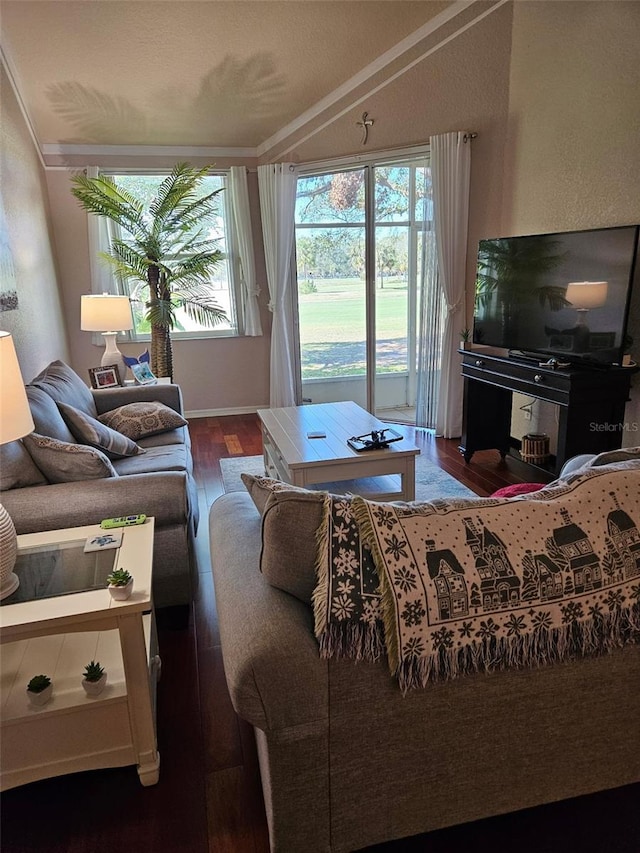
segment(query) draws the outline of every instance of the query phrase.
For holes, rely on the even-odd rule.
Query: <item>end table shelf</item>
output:
[[[0,606],[0,640],[2,644],[0,694],[2,736],[0,786],[2,790],[40,779],[83,770],[136,764],[142,785],[154,785],[159,779],[159,757],[156,744],[155,717],[155,684],[160,670],[151,594],[153,527],[152,518],[145,525],[125,531],[121,547],[115,553],[115,566],[130,568],[135,579],[133,595],[127,601],[115,602],[104,587]],[[20,536],[19,549],[68,547],[83,542],[99,529],[95,526]],[[102,693],[95,698],[87,696],[81,684],[83,669],[90,660],[98,660],[106,669],[109,677]],[[43,707],[30,706],[25,687],[31,677],[42,672],[52,677],[54,697]],[[74,557],[66,556],[65,575]]]

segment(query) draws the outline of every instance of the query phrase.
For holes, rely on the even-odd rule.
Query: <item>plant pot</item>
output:
[[[49,702],[52,697],[53,686],[51,683],[43,690],[39,692],[35,692],[27,690],[27,694],[29,701],[32,706],[42,706]]]
[[[109,585],[108,588],[113,599],[118,600],[125,600],[129,598],[133,589],[133,578],[124,586]]]
[[[101,693],[105,686],[107,681],[107,674],[105,671],[98,681],[89,681],[85,678],[82,679],[82,685],[85,691],[88,696],[97,696]]]

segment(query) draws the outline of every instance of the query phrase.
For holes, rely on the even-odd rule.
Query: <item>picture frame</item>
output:
[[[157,379],[151,370],[148,363],[143,362],[141,363],[131,364],[130,368],[137,384],[145,385],[157,383]]]
[[[122,384],[119,373],[118,366],[114,364],[89,369],[89,374],[92,388],[98,390],[115,387],[120,387]]]

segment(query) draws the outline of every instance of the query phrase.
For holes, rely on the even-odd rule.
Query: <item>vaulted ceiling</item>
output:
[[[40,146],[71,144],[97,145],[218,146],[233,149],[268,147],[270,138],[356,76],[361,75],[435,18],[455,4],[434,0],[0,0],[0,29],[3,55]]]

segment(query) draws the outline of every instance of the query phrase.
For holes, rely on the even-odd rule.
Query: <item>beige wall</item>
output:
[[[637,58],[640,41],[640,2],[540,2],[519,0],[515,3],[512,38],[508,134],[505,155],[501,232],[506,235],[536,233],[640,223],[640,63]],[[627,405],[624,445],[640,444],[639,432],[632,432],[633,424],[640,425],[640,380],[635,376],[631,402]],[[634,357],[640,356],[640,293],[636,293],[631,318],[631,333],[635,339]]]
[[[249,172],[249,183],[258,281],[262,290],[260,298],[262,326],[265,333],[262,337],[241,337],[174,341],[174,380],[182,386],[186,412],[223,412],[249,410],[269,404],[269,375],[270,315],[267,309],[268,297],[260,232],[260,220],[256,172]],[[87,224],[87,214],[72,195],[70,178],[74,170],[59,169],[47,171],[47,182],[53,218],[58,260],[63,288],[64,309],[68,320],[71,364],[80,375],[88,380],[87,369],[100,364],[103,348],[92,343],[92,334],[80,330],[80,297],[91,290]],[[139,355],[149,344],[140,343],[118,344],[125,355]],[[106,167],[113,165],[103,157],[101,165]],[[130,160],[117,166],[132,166]]]
[[[68,353],[64,319],[60,300],[54,255],[50,235],[47,196],[43,169],[4,68],[0,68],[0,228],[2,232],[2,248],[0,292],[16,290],[18,295],[18,309],[0,313],[0,329],[12,332],[24,380],[29,381],[53,359],[68,360]]]

